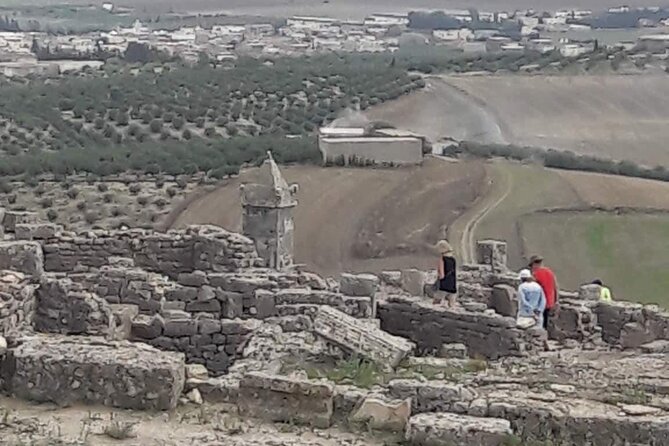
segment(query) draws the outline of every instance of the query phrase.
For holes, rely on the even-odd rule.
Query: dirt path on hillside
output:
[[[299,184],[298,205],[295,211],[296,236],[295,241],[296,261],[322,274],[333,275],[347,270],[377,272],[387,269],[398,269],[412,267],[427,269],[434,266],[434,254],[431,248],[438,239],[445,236],[450,225],[477,199],[485,184],[486,170],[482,161],[452,162],[430,157],[420,166],[397,169],[324,168],[311,166],[296,166],[281,168],[287,180]],[[241,207],[239,197],[239,185],[250,173],[242,173],[241,178],[234,179],[213,191],[197,197],[186,206],[170,227],[177,228],[193,224],[214,224],[236,231],[241,230]]]
[[[480,196],[470,209],[454,222],[449,233],[449,239],[453,240],[462,263],[473,263],[476,259],[476,243],[477,239],[476,232],[478,225],[508,197],[512,190],[513,182],[512,176],[507,172],[496,169],[490,164],[485,167],[488,180],[485,190]]]
[[[461,89],[457,88],[441,77],[434,76],[426,78],[426,88],[370,109],[364,112],[369,119],[386,121],[391,123],[397,128],[410,130],[425,136],[433,142],[445,137],[449,137],[458,140],[469,140],[483,142],[505,144],[507,139],[504,134],[500,119],[481,101]]]

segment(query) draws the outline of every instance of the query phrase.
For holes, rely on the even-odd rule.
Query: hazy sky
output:
[[[497,10],[523,8],[533,8],[543,10],[554,10],[566,7],[599,10],[622,4],[633,6],[652,6],[653,0],[483,0],[468,1],[464,0],[187,0],[109,0],[120,5],[124,5],[165,10],[172,8],[179,11],[204,12],[216,11],[237,14],[246,14],[280,16],[299,14],[326,15],[342,18],[360,18],[373,12],[404,12],[414,9],[439,9],[476,7],[482,10]],[[0,0],[0,5],[15,3],[76,3],[80,4],[101,3],[105,0]],[[655,3],[659,6],[669,4],[669,0]]]

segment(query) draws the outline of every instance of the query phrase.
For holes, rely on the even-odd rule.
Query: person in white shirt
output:
[[[533,326],[543,327],[543,314],[546,304],[546,298],[542,288],[534,279],[529,269],[524,269],[520,271],[519,276],[521,283],[518,288],[518,303],[517,326],[520,328],[529,328]]]

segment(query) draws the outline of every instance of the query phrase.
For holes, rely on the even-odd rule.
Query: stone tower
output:
[[[297,203],[295,196],[298,189],[297,185],[288,185],[283,177],[270,152],[268,152],[268,158],[264,162],[251,181],[241,186],[242,214],[242,226],[243,234],[254,240],[259,256],[264,259],[267,267],[277,269],[288,267],[293,264],[294,226],[292,212]]]

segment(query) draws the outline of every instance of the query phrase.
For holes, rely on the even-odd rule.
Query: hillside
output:
[[[559,275],[560,283],[564,288],[573,289],[598,277],[608,283],[620,298],[660,303],[669,306],[665,293],[657,293],[668,285],[666,272],[669,263],[669,184],[665,183],[614,176],[558,171],[536,166],[496,162],[489,165],[490,177],[509,190],[481,220],[472,238],[499,238],[509,241],[510,264],[516,269],[523,267],[530,255],[537,253],[542,254]],[[457,238],[462,234],[462,228],[471,215],[472,210],[454,223],[451,236]]]
[[[335,274],[344,270],[379,271],[385,269],[415,267],[430,268],[434,262],[430,248],[462,211],[476,199],[484,184],[485,172],[481,162],[455,163],[430,158],[420,167],[390,170],[370,169],[321,168],[305,166],[285,167],[283,172],[288,181],[298,183],[300,188],[295,216],[296,234],[296,260],[326,274]],[[198,197],[175,219],[172,228],[198,223],[214,223],[233,230],[240,230],[241,212],[238,186],[250,172],[243,172],[240,177],[229,181],[223,186],[203,196]]]
[[[368,112],[371,117],[388,121],[399,127],[424,132],[433,138],[445,136],[482,142],[494,142],[569,150],[574,152],[618,159],[625,159],[652,166],[669,164],[669,152],[666,148],[666,140],[669,135],[666,123],[669,118],[669,84],[666,76],[645,75],[631,76],[446,76],[429,79],[427,86],[431,94],[421,91],[393,102],[374,107]]]

